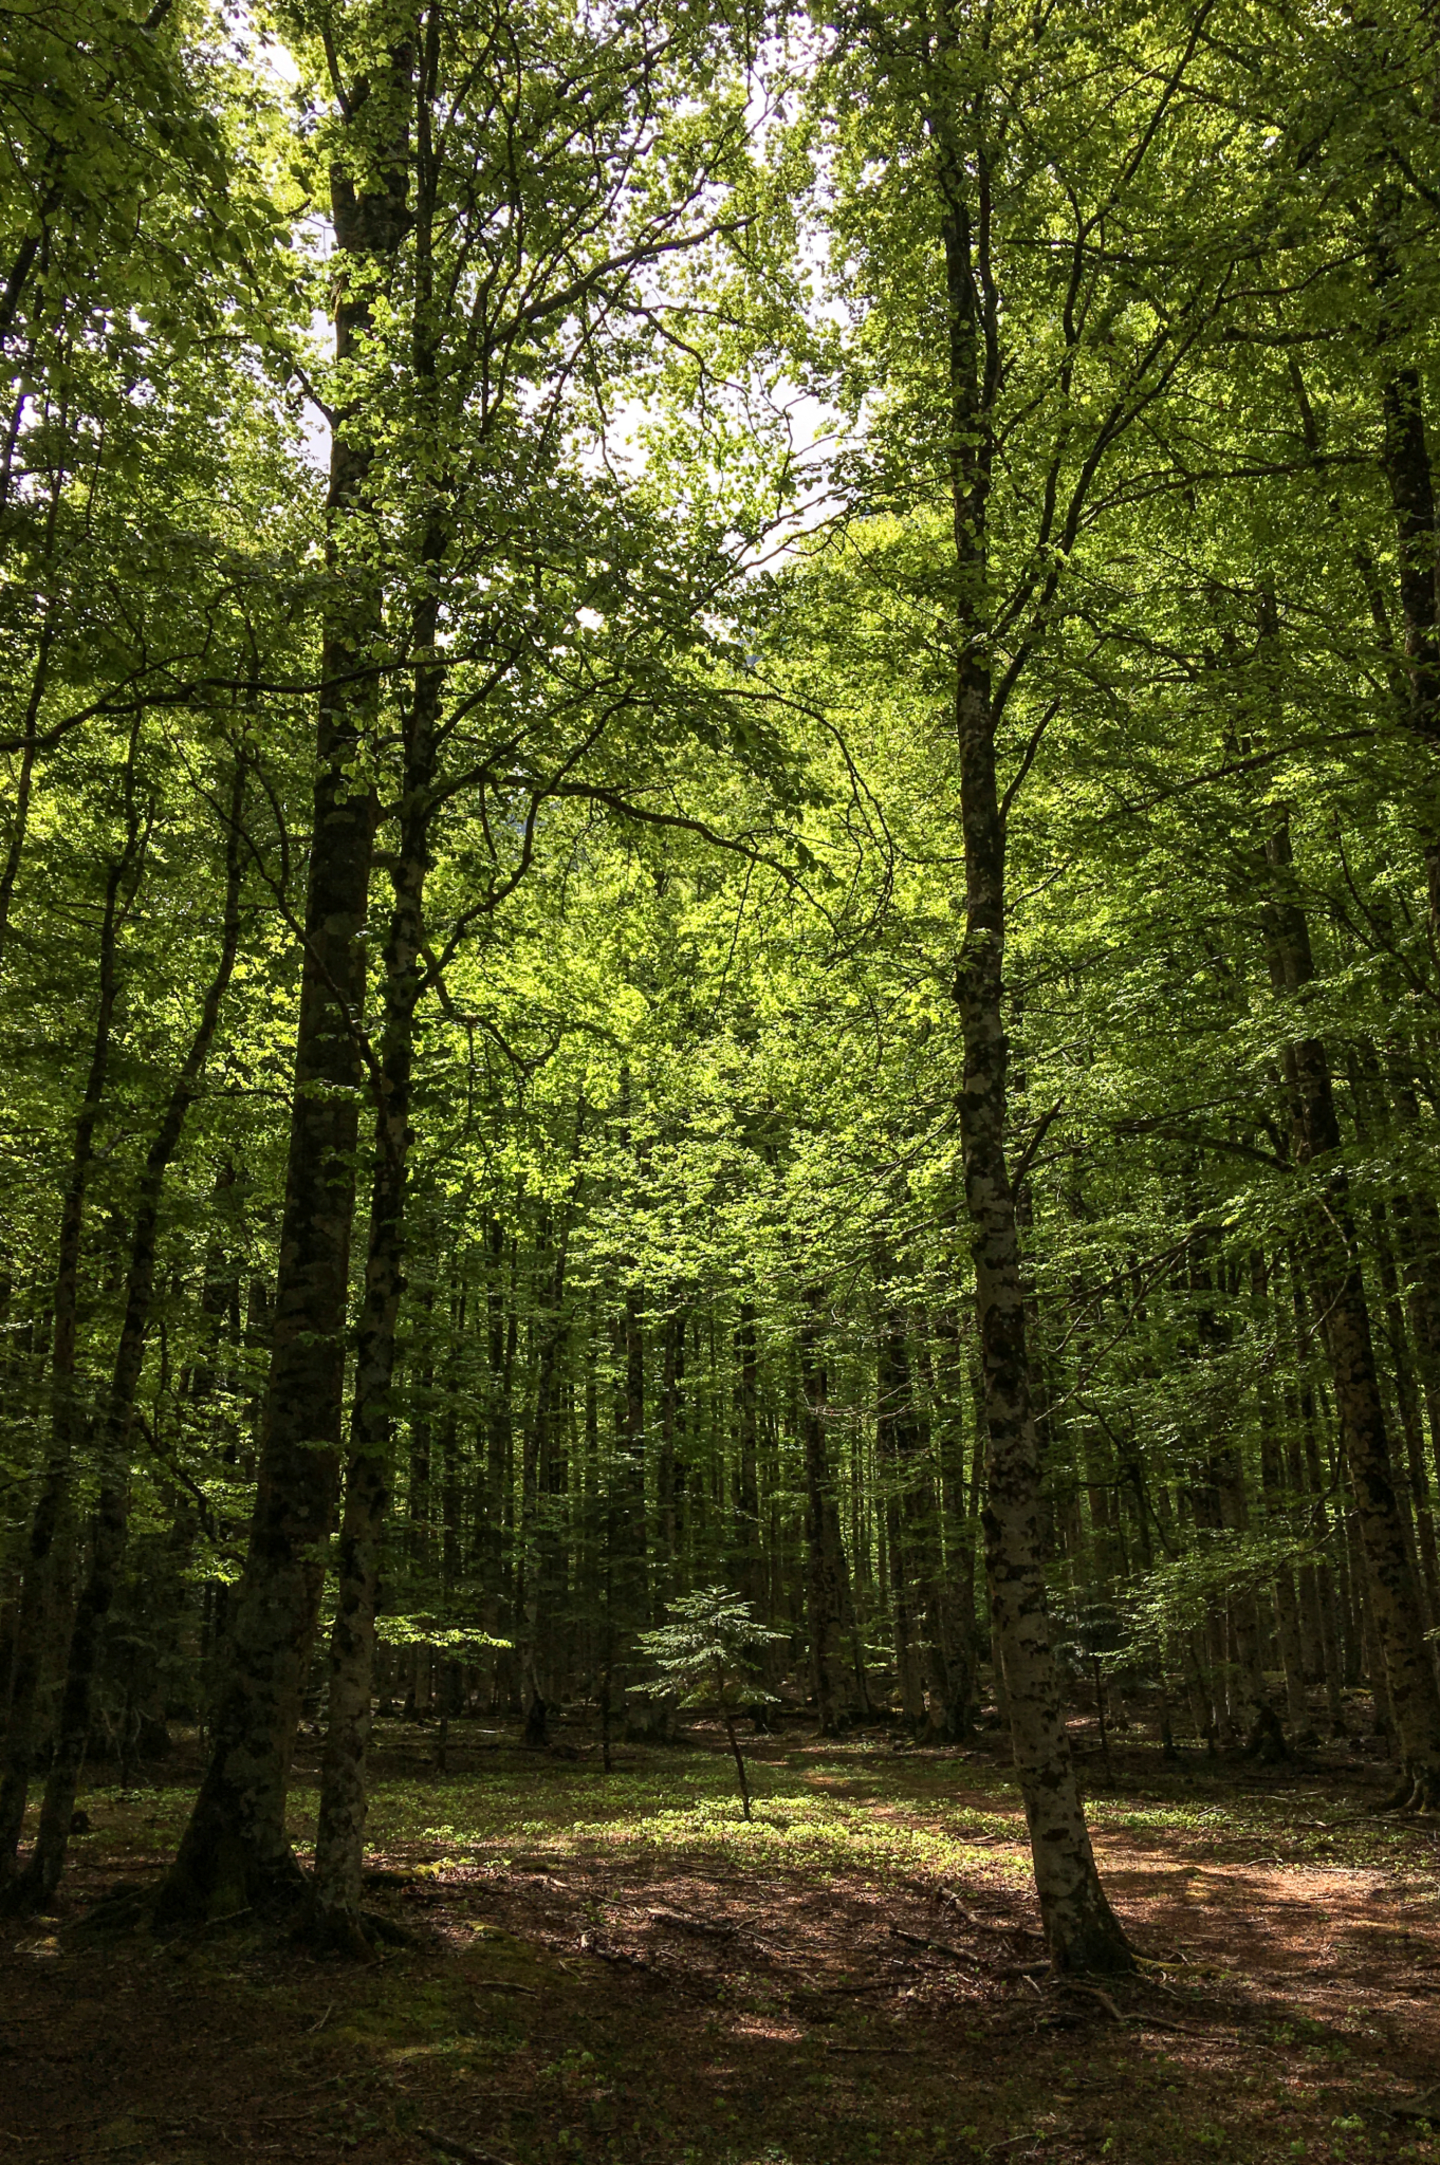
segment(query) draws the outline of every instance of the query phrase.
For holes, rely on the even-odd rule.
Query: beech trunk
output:
[[[348,522],[363,517],[372,453],[356,414],[339,415],[333,436],[328,506],[332,595],[325,621],[293,1099],[269,1374],[261,1426],[256,1495],[245,1567],[232,1604],[226,1668],[214,1714],[210,1762],[175,1862],[157,1901],[157,1922],[225,1914],[299,1893],[301,1882],[284,1823],[291,1756],[319,1607],[339,1482],[348,1283],[362,1071],[360,1032],[366,977],[364,942],[375,812],[371,788],[355,775],[375,706],[371,656],[379,615],[374,586],[346,560],[342,539]],[[367,175],[360,185],[338,163],[332,175],[332,212],[341,277],[336,319],[336,358],[359,359],[370,328],[375,275],[392,259],[406,228],[410,48],[390,54],[384,141],[366,146],[364,121],[355,132]],[[351,88],[349,116],[363,115],[371,90],[362,81]]]
[[[1005,1154],[1008,1052],[1005,1029],[1006,815],[999,796],[996,753],[997,710],[985,657],[989,650],[986,523],[992,462],[990,405],[998,370],[997,301],[984,250],[990,214],[984,159],[976,173],[982,258],[972,244],[971,173],[947,129],[948,82],[941,80],[932,127],[948,322],[949,458],[953,523],[956,655],[953,718],[959,769],[965,884],[965,931],[953,989],[965,1044],[960,1113],[966,1208],[972,1231],[988,1461],[988,1494],[983,1516],[997,1662],[1027,1818],[1037,1892],[1051,1960],[1058,1971],[1129,1972],[1134,1960],[1099,1879],[1077,1784],[1046,1612],[1038,1439],[1033,1410],[1014,1191]]]
[[[31,1517],[15,1630],[0,1798],[0,1902],[12,1902],[36,1741],[35,1722],[54,1572],[56,1539],[67,1501],[80,1422],[75,1389],[81,1250],[96,1131],[108,1076],[118,990],[117,935],[125,890],[135,874],[141,855],[141,823],[135,798],[135,757],[139,720],[136,716],[123,778],[125,841],[107,871],[100,927],[95,1022],[83,1094],[75,1119],[69,1169],[61,1207],[50,1355],[49,1447]]]
[[[1397,1735],[1402,1772],[1402,1801],[1431,1810],[1440,1804],[1440,1700],[1401,1511],[1373,1344],[1369,1306],[1357,1247],[1326,1046],[1316,1037],[1298,1034],[1286,1049],[1285,1066],[1291,1109],[1293,1151],[1299,1167],[1318,1167],[1323,1183],[1320,1205],[1313,1214],[1308,1256],[1331,1372],[1346,1464],[1355,1501],[1363,1552],[1368,1606]],[[1272,890],[1264,924],[1272,984],[1278,998],[1294,1001],[1315,978],[1308,926],[1296,893],[1288,815],[1281,806],[1272,810],[1263,846]]]
[[[126,1546],[130,1477],[130,1438],[153,1298],[156,1243],[164,1178],[179,1142],[215,1035],[234,966],[240,934],[241,825],[245,774],[243,754],[238,754],[231,794],[226,850],[226,885],[220,952],[193,1036],[146,1157],[131,1239],[121,1328],[99,1442],[101,1475],[91,1561],[72,1624],[55,1747],[48,1773],[35,1849],[15,1888],[15,1906],[23,1911],[45,1907],[62,1878],[78,1784],[90,1730],[94,1682]]]

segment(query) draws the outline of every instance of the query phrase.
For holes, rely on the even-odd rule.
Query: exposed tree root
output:
[[[1405,1767],[1396,1788],[1386,1799],[1380,1810],[1387,1813],[1428,1814],[1440,1813],[1440,1767]]]
[[[379,1913],[348,1905],[322,1904],[310,1888],[291,1925],[289,1935],[292,1944],[315,1954],[368,1963],[378,1960],[383,1947],[413,1944],[412,1936]]]
[[[293,1858],[289,1870],[255,1875],[257,1899],[233,1901],[227,1907],[212,1894],[207,1902],[192,1885],[189,1900],[179,1900],[173,1871],[157,1884],[143,1889],[122,1884],[104,1891],[75,1928],[82,1937],[93,1938],[149,1933],[159,1940],[183,1940],[250,1920],[276,1936],[315,1953],[373,1962],[385,1946],[413,1945],[413,1936],[387,1917],[366,1909],[319,1911],[310,1880]]]

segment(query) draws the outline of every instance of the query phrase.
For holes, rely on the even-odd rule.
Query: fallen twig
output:
[[[878,2044],[847,2045],[827,2043],[825,2049],[828,2054],[885,2054],[891,2056],[917,2056],[916,2048]]]
[[[959,1961],[981,1968],[980,1960],[974,1953],[951,1944],[909,1932],[893,1925],[890,1928],[890,1935],[905,1943],[929,1951],[939,1952]]]
[[[330,2003],[316,2022],[312,2025],[307,2033],[309,2035],[315,2035],[324,2027],[330,2016],[334,2011],[335,2003]]]
[[[1409,2119],[1440,2121],[1440,2085],[1436,2085],[1416,2099],[1399,2100],[1390,2103],[1383,2108],[1394,2116]]]
[[[738,1928],[733,1924],[706,1920],[663,1907],[649,1907],[642,1913],[656,1922],[670,1925],[681,1930],[714,1937],[733,1938]]]
[[[495,2153],[481,2150],[427,2127],[421,2127],[416,2131],[420,2138],[445,2155],[463,2161],[463,2165],[509,2165],[509,2161],[501,2158]]]
[[[980,1918],[967,1908],[953,1891],[941,1889],[945,1899],[971,1927],[977,1931],[1006,1936],[1011,1935],[1032,1939],[1044,1944],[1044,1933],[1017,1923],[998,1923]]]

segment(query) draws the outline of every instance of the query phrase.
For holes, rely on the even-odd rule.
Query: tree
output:
[[[660,1690],[675,1696],[682,1705],[713,1703],[717,1706],[736,1765],[744,1820],[752,1818],[750,1789],[744,1756],[733,1724],[742,1695],[752,1702],[760,1695],[753,1680],[754,1656],[766,1645],[784,1636],[756,1622],[751,1603],[722,1587],[712,1585],[671,1602],[668,1621],[662,1627],[639,1634],[638,1642],[657,1670]]]

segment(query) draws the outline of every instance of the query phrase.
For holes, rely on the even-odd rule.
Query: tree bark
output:
[[[225,1913],[297,1894],[301,1882],[284,1823],[290,1763],[336,1505],[343,1412],[347,1297],[362,1070],[359,1036],[366,978],[364,944],[375,812],[372,787],[356,777],[376,703],[372,648],[379,626],[379,601],[372,579],[344,554],[344,534],[362,519],[374,452],[362,416],[350,410],[336,418],[328,503],[331,586],[324,630],[294,1087],[269,1376],[260,1439],[257,1491],[244,1570],[233,1605],[227,1672],[215,1712],[211,1756],[178,1855],[156,1902],[157,1923]],[[371,133],[371,85],[354,84],[347,105],[355,166],[336,164],[331,179],[332,213],[340,274],[335,341],[337,361],[360,362],[372,327],[375,282],[388,274],[406,229],[413,51],[396,46],[374,99],[383,107]]]
[[[391,867],[393,902],[383,962],[378,1066],[374,1081],[374,1163],[364,1289],[358,1329],[344,1504],[336,1568],[336,1612],[330,1640],[328,1708],[313,1875],[303,1931],[313,1945],[364,1956],[373,1949],[361,1899],[380,1555],[392,1484],[392,1397],[406,1248],[406,1207],[415,1014],[423,986],[424,888],[429,856],[436,740],[443,675],[432,659],[438,606],[429,595],[414,612],[412,646],[417,668],[406,727],[399,841]]]
[[[80,1773],[89,1736],[94,1682],[126,1544],[130,1479],[130,1439],[153,1299],[155,1255],[164,1178],[181,1138],[215,1036],[238,950],[245,768],[243,751],[237,753],[228,812],[225,893],[220,951],[195,1030],[145,1160],[131,1238],[122,1322],[98,1445],[100,1484],[91,1561],[72,1625],[55,1748],[48,1774],[35,1849],[15,1888],[14,1907],[28,1912],[47,1905],[62,1877]]]
[[[1440,1805],[1440,1702],[1396,1491],[1390,1446],[1374,1353],[1369,1308],[1359,1258],[1326,1047],[1314,1036],[1297,1035],[1285,1051],[1285,1070],[1291,1110],[1293,1155],[1299,1168],[1316,1167],[1321,1182],[1307,1247],[1324,1343],[1327,1347],[1345,1458],[1359,1518],[1370,1610],[1396,1726],[1402,1773],[1402,1801],[1427,1810]],[[1295,1005],[1316,977],[1307,923],[1295,889],[1288,812],[1273,807],[1263,843],[1271,890],[1264,921],[1269,968],[1275,996]]]
[[[80,1263],[88,1187],[95,1154],[95,1135],[107,1082],[118,991],[117,944],[128,884],[134,881],[142,854],[142,824],[135,798],[135,764],[140,717],[135,715],[123,777],[125,841],[107,871],[100,927],[95,1023],[84,1091],[76,1116],[59,1229],[50,1354],[49,1449],[32,1513],[16,1621],[0,1797],[0,1901],[9,1901],[17,1872],[17,1851],[25,1815],[35,1743],[35,1719],[53,1585],[56,1537],[63,1517],[81,1424],[76,1385]]]
[[[827,1737],[839,1734],[846,1718],[842,1637],[845,1609],[845,1566],[839,1517],[825,1431],[827,1379],[819,1348],[818,1297],[808,1298],[799,1333],[801,1398],[800,1415],[805,1473],[805,1601],[810,1657],[810,1674],[819,1731]]]
[[[977,176],[981,261],[972,240],[969,173],[944,121],[950,83],[938,82],[932,133],[948,320],[949,456],[955,575],[955,668],[953,722],[959,765],[965,883],[965,932],[953,988],[965,1045],[960,1117],[966,1208],[972,1228],[988,1461],[988,1495],[983,1517],[998,1669],[1003,1668],[1015,1762],[1023,1793],[1041,1915],[1052,1960],[1057,1971],[1129,1972],[1134,1960],[1099,1879],[1077,1785],[1047,1619],[1040,1518],[1040,1464],[1032,1401],[1014,1193],[1005,1155],[1007,1048],[1004,1020],[1006,819],[997,788],[996,710],[988,667],[986,522],[992,459],[989,405],[997,367],[996,297],[983,253],[990,212],[983,156]]]

